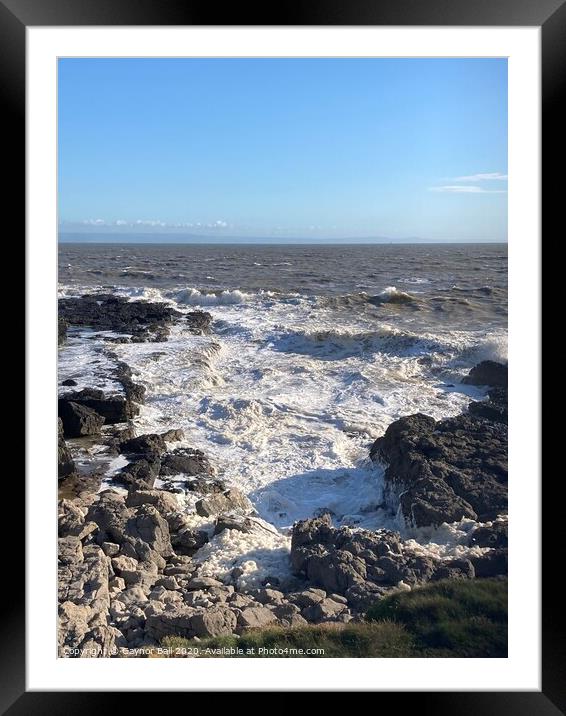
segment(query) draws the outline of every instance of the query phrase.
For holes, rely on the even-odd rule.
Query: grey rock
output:
[[[195,506],[197,513],[201,516],[210,517],[223,512],[234,510],[249,511],[253,509],[251,504],[247,497],[239,490],[232,488],[220,494],[212,494],[198,501]]]
[[[194,615],[191,620],[191,625],[194,635],[198,637],[216,637],[232,634],[236,627],[237,621],[235,613],[229,608],[222,606],[216,606]]]
[[[194,590],[207,589],[213,587],[222,587],[223,583],[218,580],[214,579],[210,577],[194,577],[188,582],[187,587],[188,590]]]
[[[269,608],[262,606],[251,606],[249,607],[244,607],[238,615],[237,619],[238,627],[244,629],[262,628],[274,623],[278,620],[276,616]]]

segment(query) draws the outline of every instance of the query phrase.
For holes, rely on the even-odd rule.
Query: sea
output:
[[[217,475],[249,496],[261,528],[249,534],[225,530],[194,555],[205,574],[221,578],[239,565],[242,586],[257,585],[272,577],[283,580],[288,573],[289,532],[294,522],[330,510],[335,524],[368,529],[395,528],[425,553],[450,556],[464,555],[472,521],[418,530],[405,526],[399,514],[390,514],[383,501],[383,467],[368,460],[370,445],[399,417],[421,412],[439,419],[461,413],[470,402],[484,397],[485,389],[461,384],[462,377],[482,359],[507,361],[507,244],[248,245],[63,243],[59,245],[59,296],[73,296],[95,292],[114,293],[132,300],[162,301],[182,312],[204,309],[214,316],[211,335],[193,336],[182,322],[174,325],[168,340],[161,343],[108,343],[106,333],[74,328],[59,355],[59,382],[72,377],[80,387],[101,387],[110,392],[118,389],[109,376],[115,360],[124,360],[148,392],[135,428],[139,434],[181,427],[185,433],[184,445],[204,450],[215,467]],[[191,494],[177,492],[180,507],[189,513],[196,527],[213,531],[211,522],[194,514]],[[106,487],[126,460],[108,457]]]

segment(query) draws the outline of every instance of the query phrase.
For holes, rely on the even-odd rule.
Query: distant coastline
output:
[[[477,240],[468,242],[454,241],[435,241],[413,237],[402,239],[389,239],[381,237],[329,238],[324,239],[293,237],[258,237],[216,236],[163,233],[142,233],[130,234],[114,232],[88,233],[70,232],[58,232],[58,243],[73,244],[121,244],[134,245],[139,244],[162,245],[189,245],[193,244],[230,245],[252,245],[256,246],[297,245],[305,246],[312,245],[320,246],[329,245],[405,245],[409,246],[420,245],[474,245],[478,244],[501,245],[508,245],[506,241]]]

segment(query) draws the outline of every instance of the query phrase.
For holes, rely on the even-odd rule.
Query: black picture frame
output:
[[[563,227],[562,202],[554,200],[550,179],[563,171],[559,150],[566,121],[559,103],[566,73],[566,0],[347,0],[332,0],[259,6],[234,4],[221,10],[216,6],[188,0],[0,0],[0,90],[4,108],[2,115],[5,134],[15,152],[15,160],[9,168],[11,179],[6,203],[21,227],[25,218],[25,35],[27,26],[150,25],[309,25],[540,26],[542,35],[542,60],[543,180],[547,179],[548,197],[543,203],[543,227]],[[421,713],[473,715],[510,714],[514,716],[552,716],[566,712],[566,672],[563,607],[552,604],[555,577],[549,566],[562,563],[550,535],[551,525],[560,519],[561,500],[557,500],[554,486],[545,493],[543,541],[542,690],[538,692],[504,692],[380,693],[378,709],[383,712],[390,697],[399,709],[399,698],[403,698],[402,707],[414,707]],[[9,715],[100,713],[111,702],[111,710],[131,706],[131,694],[92,692],[28,692],[25,686],[25,621],[24,590],[11,589],[6,607],[0,614],[2,629],[0,643],[0,710]],[[149,706],[150,694],[144,693],[145,706]],[[22,479],[19,498],[25,497]]]

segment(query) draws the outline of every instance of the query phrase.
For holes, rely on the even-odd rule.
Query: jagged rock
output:
[[[73,379],[66,379],[62,381],[61,384],[62,385],[66,387],[76,386],[78,382]]]
[[[100,293],[59,299],[59,316],[73,326],[87,326],[97,330],[106,330],[124,334],[130,334],[133,341],[149,341],[166,340],[167,335],[171,321],[183,315],[166,304],[141,301],[130,301],[126,298],[113,295]]]
[[[191,579],[187,585],[187,590],[194,590],[207,589],[213,587],[222,587],[223,583],[220,581],[210,577],[195,577]]]
[[[128,492],[126,499],[126,507],[134,507],[145,504],[153,505],[159,512],[163,516],[176,511],[179,509],[179,504],[175,496],[168,493],[162,490],[138,490],[134,488]]]
[[[169,453],[165,454],[162,458],[160,473],[161,476],[167,476],[180,474],[191,475],[212,474],[212,469],[206,456],[202,451],[189,448],[179,448]]]
[[[165,441],[172,442],[183,440],[185,436],[183,430],[179,429],[170,429],[162,434],[161,436]]]
[[[125,534],[134,540],[138,539],[147,544],[151,550],[163,557],[167,557],[173,553],[170,538],[169,529],[166,520],[162,517],[157,509],[151,505],[145,504],[136,508],[133,516],[128,519],[125,528]]]
[[[238,615],[237,620],[238,627],[243,630],[247,629],[262,628],[274,623],[277,621],[276,615],[269,609],[263,606],[251,606],[249,607],[244,607]]]
[[[173,554],[170,537],[168,524],[155,507],[149,504],[144,504],[137,507],[127,507],[123,497],[112,491],[108,490],[100,494],[98,501],[91,505],[87,514],[87,519],[94,522],[99,526],[100,532],[97,538],[100,544],[107,541],[119,544],[121,553],[141,561],[154,562],[161,568],[165,566],[163,559]]]
[[[324,549],[312,549],[306,564],[305,572],[309,581],[320,586],[327,591],[344,592],[355,583],[363,581],[367,578],[366,564],[363,560],[344,550],[325,551]]]
[[[122,386],[126,397],[129,401],[133,401],[137,403],[144,404],[146,388],[133,380],[133,374],[131,368],[124,361],[118,361],[114,373],[115,378]]]
[[[191,621],[193,617],[198,611],[194,608],[180,606],[170,611],[163,611],[159,613],[155,613],[147,615],[145,631],[147,637],[159,642],[166,636],[177,636],[191,639],[195,634]]]
[[[75,464],[70,451],[64,440],[63,433],[63,424],[60,418],[58,420],[58,479],[60,480],[74,473],[75,471]]]
[[[251,594],[258,603],[265,605],[276,605],[281,604],[284,598],[284,594],[277,590],[266,588],[262,588],[251,591]]]
[[[85,513],[82,508],[73,501],[66,499],[61,499],[58,505],[58,529],[59,537],[63,537],[69,535],[77,536],[83,528],[85,523],[84,517]]]
[[[210,313],[203,311],[191,311],[186,314],[186,319],[191,333],[198,335],[206,334],[210,332],[209,328],[213,318]]]
[[[508,381],[508,365],[489,360],[484,360],[472,368],[469,373],[461,382],[472,385],[485,385],[495,387],[507,387]]]
[[[109,586],[109,560],[97,545],[90,545],[83,548],[78,537],[67,536],[59,539],[58,550],[59,631],[58,636],[59,652],[61,656],[107,656],[113,648],[116,633],[108,624],[108,610],[110,605]],[[70,653],[71,648],[81,653]]]
[[[289,603],[284,603],[274,607],[272,611],[276,618],[278,625],[288,628],[303,626],[307,625],[307,620],[300,614],[300,610],[296,605]]]
[[[507,548],[492,549],[480,556],[470,555],[470,560],[473,565],[476,577],[483,578],[503,575],[507,575],[508,571],[508,552]]]
[[[251,504],[247,497],[239,490],[233,488],[227,490],[223,493],[217,494],[212,494],[198,501],[195,506],[196,511],[200,516],[209,517],[224,512],[234,510],[249,511],[253,509]]]
[[[66,403],[71,402],[89,408],[104,418],[107,424],[113,424],[123,422],[127,422],[136,416],[139,412],[139,408],[135,403],[120,395],[116,395],[106,396],[103,391],[96,389],[86,388],[77,392],[70,392],[60,396],[58,402],[60,415],[66,410]]]
[[[71,401],[64,400],[59,402],[59,415],[63,424],[64,436],[67,438],[76,438],[91,435],[99,435],[105,419],[93,410],[89,408]]]
[[[489,524],[477,527],[471,533],[469,539],[469,545],[473,546],[497,548],[502,547],[507,547],[508,543],[508,524],[507,520],[497,520]]]
[[[226,515],[221,515],[215,520],[214,535],[219,534],[225,530],[236,530],[244,533],[248,533],[252,531],[255,523],[247,518],[242,518],[238,516]]]
[[[243,609],[245,607],[250,606],[256,603],[254,599],[250,595],[244,594],[237,592],[235,592],[227,598],[229,602],[231,607]]]
[[[164,576],[158,579],[155,583],[155,587],[163,587],[168,590],[175,590],[179,589],[179,585],[175,577],[171,575],[172,576]]]
[[[304,618],[310,622],[318,622],[332,620],[347,609],[346,605],[343,603],[337,602],[327,597],[326,599],[311,606],[304,608],[301,613]]]
[[[146,458],[140,458],[131,462],[122,469],[115,477],[116,481],[133,488],[142,490],[153,488],[161,466],[161,461],[156,458],[144,459]]]
[[[161,457],[167,450],[167,446],[164,437],[158,434],[147,434],[131,438],[122,442],[119,449],[124,453],[133,453],[143,455],[145,459],[150,460]]]
[[[475,576],[475,570],[472,562],[468,559],[461,558],[443,561],[433,574],[431,579],[434,581],[442,579],[473,579]]]
[[[185,488],[189,491],[203,495],[218,494],[225,492],[228,488],[225,482],[216,478],[212,478],[209,476],[190,476],[184,484]]]
[[[327,596],[324,590],[314,588],[310,588],[301,592],[289,594],[288,597],[289,601],[294,604],[300,609],[312,606],[324,600]]]
[[[231,609],[219,605],[205,610],[194,615],[191,620],[191,626],[195,635],[199,637],[216,637],[232,634],[236,627],[237,622],[235,613]]]
[[[350,606],[357,612],[365,612],[374,604],[388,594],[390,588],[379,586],[372,582],[367,581],[362,583],[357,583],[353,585],[345,592],[345,596]]]
[[[172,535],[172,544],[176,552],[183,555],[187,555],[191,556],[209,541],[208,533],[203,530],[197,530],[189,528],[184,528],[177,533]]]
[[[102,550],[107,556],[112,557],[118,555],[120,548],[118,544],[110,542],[103,542],[101,545]]]
[[[60,317],[58,319],[58,345],[61,345],[65,343],[67,338],[67,334],[68,322]]]
[[[121,576],[124,571],[135,571],[138,565],[138,561],[132,557],[128,557],[123,555],[118,556],[111,559],[112,569],[117,576]]]
[[[475,416],[496,422],[508,424],[508,403],[507,388],[499,387],[488,390],[488,399],[486,400],[471,402],[468,407],[469,413]]]
[[[395,510],[399,503],[406,522],[411,525],[424,526],[456,521],[464,517],[483,521],[496,518],[497,514],[507,511],[507,428],[504,424],[490,422],[464,414],[437,422],[428,416],[417,414],[396,421],[389,426],[385,434],[373,444],[370,455],[373,459],[385,462],[386,499]]]

